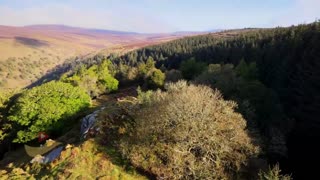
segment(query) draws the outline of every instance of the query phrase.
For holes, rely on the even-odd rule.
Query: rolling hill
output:
[[[78,56],[85,56],[92,53],[101,52],[107,53],[114,52],[124,52],[145,46],[164,42],[188,35],[195,35],[195,33],[150,34],[143,34],[132,32],[127,32],[107,30],[78,28],[61,25],[33,25],[31,26],[18,27],[4,26],[0,26],[0,88],[21,88],[37,80],[49,70],[62,63],[68,58]]]

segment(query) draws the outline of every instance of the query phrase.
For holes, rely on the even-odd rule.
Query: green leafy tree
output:
[[[14,95],[19,93],[19,90],[2,90],[4,91],[0,91],[0,143],[8,136],[10,135],[10,131],[12,131],[12,126],[9,121],[8,123],[6,118],[8,105],[10,102],[10,100]]]
[[[144,78],[146,75],[148,71],[147,72],[146,64],[144,62],[140,62],[142,63],[139,63],[138,68],[138,73],[140,77],[140,78]]]
[[[79,86],[87,91],[87,92],[91,97],[95,97],[101,94],[110,92],[115,91],[118,89],[119,81],[113,77],[114,72],[112,72],[114,67],[111,61],[109,60],[103,60],[100,65],[92,65],[91,67],[87,68],[83,65],[77,70],[75,74],[68,78],[63,78],[62,81],[71,83],[76,86]]]
[[[50,82],[34,88],[33,88],[22,93],[20,97],[16,100],[14,105],[10,109],[8,119],[20,127],[14,142],[22,143],[30,141],[36,138],[38,132],[42,131],[53,132],[57,131],[70,121],[71,118],[79,112],[87,108],[90,104],[90,98],[83,90],[78,87],[75,87],[70,84],[61,82]]]
[[[146,63],[143,62],[139,63],[138,68],[138,70],[140,77],[144,79],[148,77],[149,75],[150,77],[150,73],[155,69],[155,62],[153,58],[151,57],[149,57],[146,62]]]
[[[148,85],[152,87],[162,87],[164,84],[165,79],[165,75],[161,70],[157,69],[155,69],[151,74],[148,81]]]
[[[146,62],[146,69],[148,72],[155,68],[155,63],[154,59],[150,56],[149,56]]]
[[[201,62],[197,62],[194,57],[186,61],[183,61],[181,64],[180,69],[183,75],[186,79],[190,80],[202,73],[205,69],[206,67],[205,63]]]
[[[115,91],[118,89],[118,85],[119,83],[117,79],[115,79],[109,69],[113,66],[110,60],[105,60],[99,65],[97,71],[98,79],[99,83],[98,86],[100,85],[104,91],[109,92]]]
[[[257,63],[253,62],[249,64],[248,65],[244,59],[243,58],[235,69],[238,75],[244,78],[244,79],[251,80],[257,79],[257,74],[258,70],[257,69],[256,64]]]

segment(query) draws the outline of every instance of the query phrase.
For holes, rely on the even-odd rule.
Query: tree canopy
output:
[[[126,138],[123,138],[121,146],[122,150],[135,166],[136,166],[157,175],[158,178],[171,179],[229,179],[237,176],[243,164],[247,163],[248,158],[255,157],[259,150],[252,142],[246,129],[246,122],[240,114],[233,110],[237,106],[235,102],[223,100],[219,92],[208,87],[204,86],[187,85],[186,81],[180,81],[175,84],[168,84],[166,87],[167,91],[163,92],[158,91],[150,94],[150,90],[147,95],[139,96],[150,100],[140,100],[143,106],[138,108],[131,113],[135,123],[130,135]]]
[[[98,65],[93,65],[87,68],[85,65],[78,66],[78,68],[75,73],[72,76],[68,77],[63,77],[61,80],[64,82],[69,82],[86,90],[88,94],[90,94],[91,97],[95,97],[101,94],[116,91],[118,88],[119,81],[118,80],[114,78],[115,73],[111,71],[112,69],[112,64],[110,60],[104,60]]]
[[[17,134],[14,142],[18,142],[20,143],[27,142],[36,138],[38,132],[44,131],[51,132],[58,131],[75,115],[89,106],[91,101],[89,96],[81,88],[72,86],[71,84],[60,82],[50,82],[40,86],[24,91],[16,100],[14,104],[10,109],[8,119],[19,126]]]

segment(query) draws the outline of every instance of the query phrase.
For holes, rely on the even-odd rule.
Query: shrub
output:
[[[82,90],[78,87],[73,87],[71,84],[59,82],[50,82],[34,88],[33,88],[22,93],[20,97],[18,97],[14,105],[10,109],[8,119],[18,125],[22,129],[17,132],[17,136],[14,142],[24,143],[36,138],[38,132],[43,131],[54,132],[58,131],[67,124],[74,115],[86,108],[90,105],[90,97]]]
[[[131,134],[121,140],[120,147],[125,156],[129,158],[134,165],[156,175],[158,178],[173,179],[211,179],[234,178],[244,164],[246,164],[248,158],[256,155],[259,149],[252,143],[245,129],[246,123],[242,116],[234,111],[236,104],[231,101],[227,101],[223,100],[220,93],[205,86],[188,85],[184,80],[177,83],[167,85],[167,92],[158,91],[153,93],[151,97],[151,103],[145,104],[136,110],[131,116],[136,120]]]

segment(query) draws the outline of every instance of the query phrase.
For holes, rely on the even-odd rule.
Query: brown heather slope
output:
[[[166,34],[143,34],[128,32],[115,31],[92,29],[78,28],[59,25],[36,25],[32,26],[18,27],[4,26],[0,26],[0,90],[6,88],[20,88],[28,85],[41,77],[49,70],[62,63],[68,58],[76,56],[84,56],[101,52],[109,53],[114,52],[126,52],[138,48],[172,40],[188,35],[194,35],[194,33]]]

